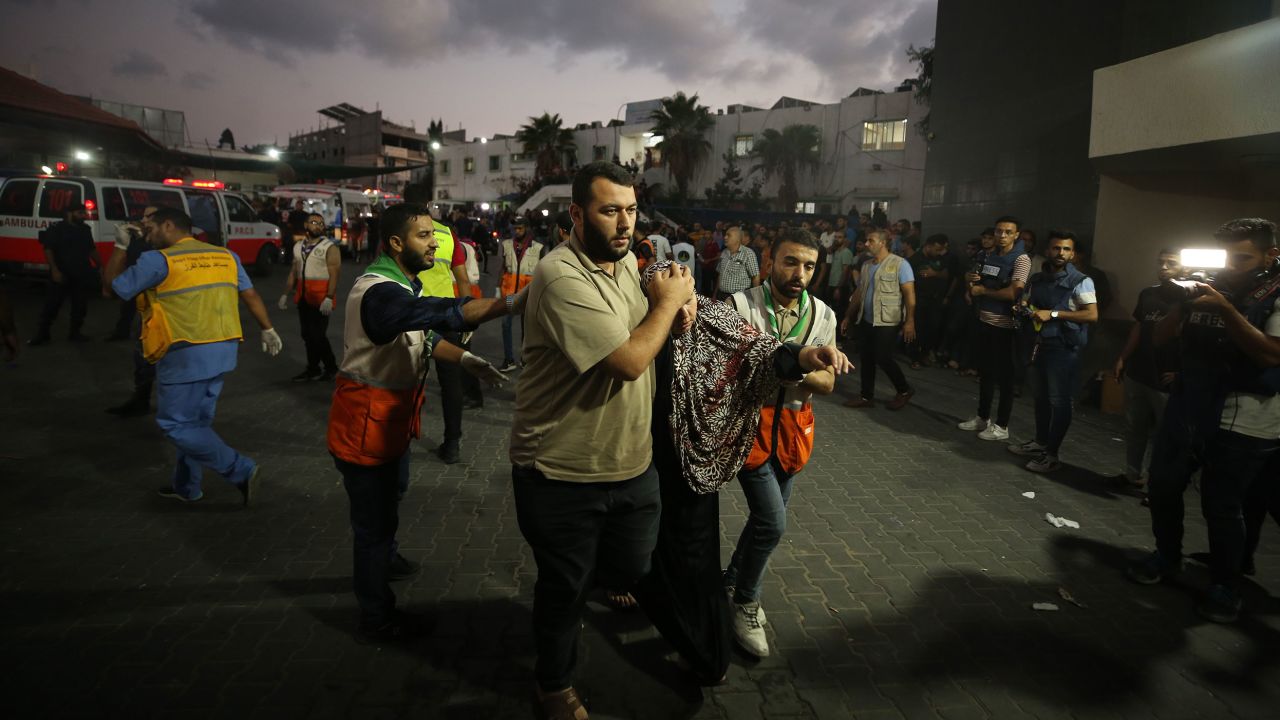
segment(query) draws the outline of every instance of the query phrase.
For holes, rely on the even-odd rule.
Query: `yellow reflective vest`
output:
[[[205,344],[243,338],[239,315],[237,262],[230,250],[188,238],[159,251],[165,258],[169,272],[163,282],[139,296],[138,303],[143,319],[141,338],[144,358],[154,364],[163,357],[173,343]]]

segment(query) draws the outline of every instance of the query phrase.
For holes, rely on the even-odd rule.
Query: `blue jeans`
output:
[[[334,457],[335,467],[341,472],[350,507],[350,520],[353,532],[353,589],[360,608],[361,627],[374,630],[394,618],[396,600],[390,586],[390,563],[396,552],[395,534],[398,528],[398,505],[407,487],[409,455],[407,451],[399,460],[377,466],[361,466]]]
[[[1052,342],[1044,342],[1039,347],[1033,367],[1037,384],[1035,404],[1036,430],[1035,440],[1046,447],[1047,454],[1056,458],[1072,421],[1072,405],[1078,365],[1079,348],[1071,348]]]
[[[770,555],[778,545],[786,527],[786,510],[793,484],[793,476],[784,472],[774,459],[757,468],[739,470],[738,478],[749,506],[749,515],[724,576],[725,584],[735,586],[734,602],[740,604],[759,601],[763,576]]]
[[[504,354],[504,362],[514,362],[516,358],[514,352],[513,329],[513,324],[514,318],[510,315],[504,315],[502,319],[502,331]]]
[[[158,383],[156,422],[165,436],[177,449],[177,462],[171,480],[173,489],[182,496],[191,500],[202,496],[201,484],[203,469],[207,467],[218,473],[234,485],[239,486],[246,482],[256,466],[252,460],[240,454],[226,444],[211,428],[217,401],[223,385],[223,376],[187,383]]]

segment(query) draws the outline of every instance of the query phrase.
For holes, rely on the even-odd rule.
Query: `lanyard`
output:
[[[806,323],[807,316],[811,309],[807,291],[803,291],[799,300],[799,319],[784,339],[774,310],[775,306],[769,286],[766,282],[763,289],[768,306],[768,315],[771,329],[776,338],[785,343],[797,337],[803,330]]]

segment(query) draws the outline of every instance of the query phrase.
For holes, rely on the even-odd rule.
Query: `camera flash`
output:
[[[1184,268],[1195,269],[1220,269],[1226,267],[1227,253],[1225,249],[1183,249],[1180,253],[1180,262]]]

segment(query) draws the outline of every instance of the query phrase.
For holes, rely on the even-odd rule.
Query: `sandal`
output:
[[[574,688],[570,687],[566,689],[556,692],[545,693],[540,690],[536,690],[536,696],[541,713],[539,717],[549,720],[589,720],[589,716]]]
[[[607,604],[615,610],[622,611],[630,611],[638,608],[638,603],[632,594],[628,592],[617,592],[609,590],[605,590],[605,597]]]

